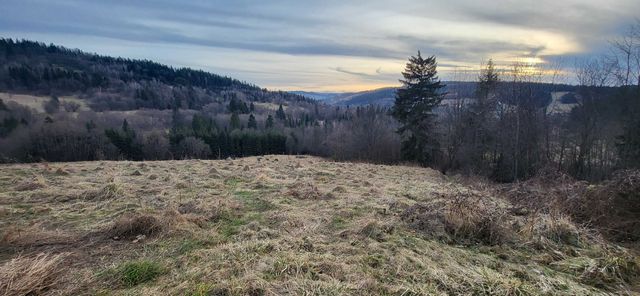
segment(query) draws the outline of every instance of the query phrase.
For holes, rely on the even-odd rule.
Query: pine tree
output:
[[[247,128],[250,128],[257,129],[257,123],[254,115],[252,114],[250,114],[247,125]]]
[[[276,118],[280,120],[286,120],[286,115],[283,109],[282,103],[281,105],[280,103],[279,108],[276,113]]]
[[[43,104],[43,107],[46,113],[51,114],[58,112],[60,108],[61,104],[57,96],[52,96],[50,100]]]
[[[266,129],[270,129],[274,127],[274,121],[273,116],[269,114],[267,120],[266,118],[265,127]]]
[[[471,130],[471,155],[472,163],[481,170],[485,170],[489,167],[486,160],[488,153],[491,148],[491,144],[494,140],[491,131],[494,128],[493,123],[493,113],[496,109],[495,91],[499,82],[499,77],[492,60],[489,60],[485,68],[481,70],[478,80],[478,84],[475,95],[476,99],[470,107],[466,117],[467,125]]]
[[[443,86],[437,75],[437,65],[435,55],[424,59],[419,51],[417,56],[410,57],[403,74],[404,80],[399,80],[404,86],[397,91],[395,103],[391,111],[392,116],[400,122],[401,126],[398,131],[402,137],[402,151],[405,158],[411,160],[415,160],[424,165],[433,164],[439,149],[435,127],[435,115],[432,110],[441,103],[444,95],[440,90]]]
[[[241,127],[240,119],[238,113],[235,113],[235,112],[231,115],[230,124],[230,128],[231,130],[240,129]]]

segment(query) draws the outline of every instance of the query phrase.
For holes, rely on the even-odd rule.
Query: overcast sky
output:
[[[490,58],[503,65],[519,60],[543,62],[574,59],[581,56],[605,51],[609,40],[618,34],[640,14],[640,0],[578,1],[553,0],[521,1],[510,0],[488,1],[464,0],[430,1],[426,0],[364,1],[333,0],[311,1],[265,1],[105,0],[99,1],[77,0],[0,0],[0,37],[23,38],[52,43],[107,55],[149,59],[170,65],[197,68],[232,77],[272,89],[320,91],[350,91],[397,85],[407,57],[421,50],[424,55],[436,54],[442,79],[455,79],[455,73],[476,69],[480,63]]]

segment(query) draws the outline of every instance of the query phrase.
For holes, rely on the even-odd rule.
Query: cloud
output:
[[[580,55],[603,48],[619,28],[634,18],[633,13],[640,10],[640,2],[636,0],[614,0],[606,2],[591,0],[541,0],[535,3],[511,0],[480,2],[473,0],[455,0],[446,2],[402,0],[397,1],[369,0],[366,6],[356,2],[332,0],[319,2],[309,1],[277,0],[260,2],[245,0],[214,0],[210,1],[148,0],[129,1],[121,0],[4,0],[0,14],[0,36],[44,38],[46,42],[62,43],[107,54],[152,58],[181,65],[200,65],[204,68],[230,70],[231,74],[262,86],[293,88],[298,86],[319,85],[354,87],[359,83],[363,89],[384,83],[394,85],[407,57],[421,50],[425,54],[436,54],[443,73],[452,69],[471,69],[490,57],[498,63],[507,63],[519,57],[563,57]],[[336,74],[348,74],[349,81],[340,80]],[[331,69],[326,65],[341,65]]]

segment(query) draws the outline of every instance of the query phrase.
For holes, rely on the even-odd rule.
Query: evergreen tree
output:
[[[230,128],[231,130],[240,129],[241,127],[240,119],[238,113],[235,113],[235,112],[231,115],[230,122]]]
[[[253,114],[250,114],[247,125],[247,128],[257,129],[257,123],[255,118]]]
[[[495,93],[499,82],[499,77],[492,60],[490,59],[485,68],[481,70],[478,80],[478,85],[475,94],[476,99],[471,105],[465,117],[467,127],[471,130],[470,139],[466,139],[470,145],[471,158],[473,165],[482,171],[486,171],[490,163],[486,159],[491,149],[494,138],[492,131],[495,127],[494,112],[496,108],[497,101],[495,97]]]
[[[274,120],[272,115],[270,114],[269,114],[266,120],[265,124],[265,128],[268,129],[272,129],[274,126]]]
[[[255,107],[253,102],[251,102],[249,107],[249,111],[252,112],[256,111],[255,110]]]
[[[137,160],[143,160],[143,153],[141,147],[135,143],[136,135],[135,131],[129,127],[127,120],[125,119],[122,124],[121,131],[110,129],[105,130],[105,134],[115,146],[119,149],[122,154],[126,159]]]
[[[97,127],[97,126],[93,120],[91,120],[85,124],[85,126],[87,130],[87,131],[91,131]]]
[[[437,156],[439,145],[436,137],[434,108],[439,105],[444,95],[440,90],[443,86],[437,75],[437,65],[435,55],[424,59],[419,51],[417,56],[410,57],[403,74],[404,80],[399,80],[404,86],[397,91],[394,107],[392,107],[391,114],[400,122],[401,126],[398,131],[402,137],[402,147],[403,157],[410,160],[415,160],[424,165],[432,164]]]
[[[57,96],[52,96],[50,100],[45,103],[44,103],[43,107],[46,113],[51,114],[58,112],[61,104]]]
[[[276,118],[280,120],[286,120],[286,115],[283,109],[282,103],[281,105],[280,103],[279,108],[276,113]]]

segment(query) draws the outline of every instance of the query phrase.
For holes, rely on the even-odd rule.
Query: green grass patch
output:
[[[252,212],[254,213],[248,213],[242,216],[230,216],[220,220],[219,233],[223,238],[229,238],[239,233],[241,227],[253,221],[257,221],[259,222],[265,220],[261,213]]]
[[[114,271],[116,278],[121,285],[127,287],[133,287],[137,285],[155,280],[159,276],[165,273],[165,269],[158,263],[150,260],[141,260],[137,261],[132,261],[124,263],[116,268]]]
[[[201,296],[218,295],[211,292],[214,291],[214,286],[210,284],[203,283],[199,283],[201,284],[197,284],[188,294],[185,295],[192,296]]]
[[[241,201],[242,201],[249,211],[257,211],[259,212],[271,210],[275,208],[275,205],[268,201],[260,198],[256,196],[256,192],[254,191],[243,190],[239,190],[234,192],[235,197]]]
[[[334,216],[331,221],[331,225],[330,223],[331,228],[337,230],[341,230],[346,229],[348,224],[346,220],[342,217],[336,216]]]
[[[224,182],[225,185],[232,188],[236,188],[237,186],[243,182],[243,179],[238,177],[232,177],[225,179]]]
[[[180,243],[177,248],[176,252],[181,255],[183,255],[191,252],[194,250],[200,249],[205,247],[211,242],[193,239],[185,239],[180,242]]]

